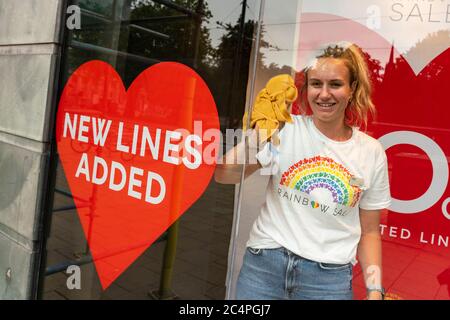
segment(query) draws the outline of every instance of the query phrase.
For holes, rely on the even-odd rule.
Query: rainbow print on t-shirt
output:
[[[358,202],[361,192],[360,187],[350,185],[350,180],[352,176],[346,168],[332,159],[327,157],[318,156],[311,158],[302,160],[290,167],[287,171],[283,173],[280,183],[281,185],[309,194],[314,190],[318,188],[326,189],[331,192],[334,202],[345,206],[354,207]]]

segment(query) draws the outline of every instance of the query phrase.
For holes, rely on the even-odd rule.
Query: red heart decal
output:
[[[390,43],[379,34],[357,21],[334,15],[318,13],[303,13],[300,22],[300,50],[297,59],[297,70],[301,70],[317,47],[326,43],[346,40],[355,43],[368,54],[367,59],[374,87],[374,102],[377,108],[377,115],[374,121],[369,121],[368,131],[372,136],[379,138],[392,132],[405,131],[417,133],[427,137],[429,145],[436,145],[447,158],[439,162],[447,166],[450,153],[450,134],[449,129],[450,110],[447,106],[447,88],[450,81],[450,49],[445,50],[433,59],[416,75],[407,60],[397,52],[394,45]],[[403,200],[415,200],[429,190],[433,176],[444,182],[445,186],[427,200],[427,208],[411,214],[392,212],[382,215],[384,247],[383,252],[383,262],[384,274],[390,275],[384,284],[389,291],[400,292],[423,299],[436,299],[440,284],[449,284],[448,279],[441,276],[448,267],[448,259],[450,252],[448,245],[450,222],[448,215],[450,211],[450,184],[446,180],[446,175],[433,170],[429,155],[425,154],[423,150],[413,145],[418,142],[411,139],[410,144],[400,144],[388,149],[387,154],[390,167],[391,192],[394,199]],[[430,34],[428,38],[418,41],[417,45],[408,52],[410,57],[423,57],[427,46],[442,46],[449,39],[442,36],[445,34]],[[425,265],[414,266],[413,259],[422,255],[433,269],[427,271]],[[364,298],[366,294],[365,288],[356,286],[357,298]],[[302,85],[304,78],[300,72],[297,76],[297,85]],[[399,31],[398,37],[411,35],[406,31]],[[448,300],[447,291],[441,290],[441,296]],[[404,280],[397,269],[408,275]],[[428,278],[424,276],[424,269],[428,274]],[[357,282],[362,283],[361,274]],[[404,249],[403,245],[408,246],[409,250]],[[299,112],[298,105],[295,112]],[[418,249],[415,253],[412,248]]]
[[[58,151],[65,173],[102,287],[106,288],[203,194],[212,177],[219,146],[219,124],[217,111],[214,100],[205,82],[191,69],[179,63],[165,62],[150,67],[141,73],[126,91],[121,78],[111,65],[100,61],[91,61],[80,66],[69,79],[62,94],[59,105],[56,130]]]

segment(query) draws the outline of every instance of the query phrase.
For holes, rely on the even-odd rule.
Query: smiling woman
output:
[[[281,120],[279,140],[268,142],[256,156],[260,168],[267,169],[271,174],[263,206],[251,230],[243,263],[237,282],[236,295],[237,299],[352,299],[352,265],[356,264],[358,256],[367,284],[369,299],[380,299],[383,291],[381,281],[381,238],[378,228],[381,210],[391,205],[386,156],[382,146],[377,140],[358,130],[354,125],[366,122],[368,113],[374,109],[370,96],[371,90],[367,68],[362,53],[355,45],[343,43],[324,46],[315,56],[314,62],[304,70],[306,80],[300,96],[300,105],[312,115],[293,115],[291,119]],[[234,154],[246,149],[239,145],[227,154]],[[233,170],[233,164],[224,164],[221,171]],[[257,99],[252,112],[259,114]],[[378,270],[368,281],[370,270]],[[255,131],[262,130],[255,126]]]

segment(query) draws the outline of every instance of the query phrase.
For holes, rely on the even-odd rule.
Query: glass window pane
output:
[[[321,0],[286,1],[282,8],[276,0],[266,0],[264,5],[263,32],[259,47],[254,96],[261,90],[272,76],[284,73],[294,76],[299,91],[305,83],[305,69],[318,55],[318,49],[327,44],[355,44],[361,49],[368,67],[373,91],[371,96],[377,111],[369,120],[367,126],[361,125],[359,129],[378,140],[387,153],[392,205],[381,213],[380,229],[383,241],[383,283],[391,299],[448,299],[449,249],[449,173],[448,168],[450,147],[448,126],[449,112],[444,100],[449,78],[448,70],[450,37],[448,1],[357,1],[347,0],[331,1]],[[234,287],[249,238],[250,230],[255,234],[262,234],[274,225],[264,224],[268,205],[266,200],[269,177],[257,172],[247,178],[241,189],[240,217],[236,242],[235,263],[231,265],[232,281]],[[361,267],[357,264],[353,271],[353,287],[356,299],[365,299],[366,293]],[[314,194],[312,190],[294,195],[305,197],[305,203],[316,208],[321,196],[334,193],[322,184],[320,193]],[[292,107],[292,114],[311,115],[311,109],[301,109],[297,101]],[[272,214],[282,219],[290,214],[271,210]],[[302,149],[302,140],[291,146],[291,150]],[[287,197],[281,201],[289,202],[288,194],[278,193],[275,198]],[[298,210],[295,214],[307,214],[307,210],[293,205]],[[328,224],[324,223],[324,246]],[[320,156],[328,155],[326,149]],[[233,286],[229,295],[234,296]],[[300,242],[300,237],[292,237]],[[306,252],[311,254],[309,247]]]
[[[96,60],[108,63],[119,75],[125,88],[130,90],[135,80],[148,68],[162,62],[177,62],[192,69],[203,79],[215,102],[221,131],[239,126],[245,105],[250,61],[259,1],[178,0],[174,1],[127,0],[109,1],[86,0],[82,1],[69,1],[69,5],[80,5],[82,14],[82,29],[67,32],[61,87],[67,86],[61,96],[69,98],[82,109],[70,114],[69,121],[75,121],[74,114],[90,116],[93,121],[109,118],[115,123],[129,118],[153,124],[162,119],[174,130],[179,122],[196,116],[172,107],[171,119],[167,120],[167,108],[175,98],[167,94],[159,109],[154,100],[146,101],[145,96],[152,88],[142,91],[143,98],[136,98],[141,108],[132,110],[124,104],[120,81],[111,80],[105,72],[99,70],[94,78],[91,73],[81,74],[79,84],[72,82],[82,64]],[[53,209],[47,246],[46,273],[41,290],[43,299],[148,299],[152,298],[221,299],[225,298],[225,282],[234,204],[235,186],[218,184],[211,177],[198,179],[204,181],[204,189],[177,222],[164,232],[112,281],[105,280],[117,273],[113,266],[107,266],[113,257],[131,255],[137,250],[150,244],[129,240],[111,250],[99,248],[93,255],[92,242],[99,243],[98,237],[103,237],[102,243],[116,242],[120,236],[98,230],[108,230],[108,224],[123,220],[123,230],[116,231],[132,236],[145,233],[145,228],[135,223],[130,231],[128,221],[138,214],[113,197],[105,198],[103,189],[93,183],[85,188],[76,188],[75,178],[62,163],[75,166],[84,154],[94,157],[118,156],[117,150],[106,142],[104,148],[78,140],[78,135],[67,147],[74,160],[68,160],[66,149],[59,151]],[[197,185],[199,181],[182,179],[178,195],[168,202],[172,207],[187,202],[189,190]],[[116,162],[128,168],[141,162],[139,154],[121,153]],[[75,281],[68,269],[71,265],[80,267],[81,289],[77,289]],[[109,205],[117,214],[112,221],[104,220],[104,207]],[[108,287],[103,291],[99,274]],[[96,105],[103,105],[98,113],[93,112]],[[87,174],[78,172],[78,177],[86,178]],[[97,85],[90,87],[85,84],[89,82]],[[181,75],[171,74],[174,80]],[[151,215],[152,206],[147,209]],[[70,135],[70,127],[65,132]],[[137,184],[133,188],[141,190]],[[150,192],[149,198],[156,195]]]

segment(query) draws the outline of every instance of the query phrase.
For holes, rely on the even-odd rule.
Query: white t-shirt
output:
[[[359,208],[371,210],[387,208],[391,202],[386,154],[379,141],[354,128],[350,140],[340,142],[329,139],[316,128],[311,116],[293,116],[293,123],[286,123],[279,135],[281,143],[276,147],[269,143],[255,156],[263,167],[260,171],[262,174],[270,172],[271,176],[267,189],[265,202],[258,217],[253,225],[247,245],[254,248],[273,248],[284,247],[298,255],[317,262],[343,264],[351,262],[356,265],[356,253],[361,234]]]

